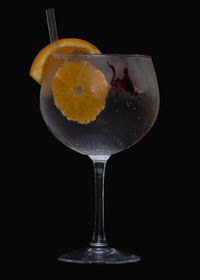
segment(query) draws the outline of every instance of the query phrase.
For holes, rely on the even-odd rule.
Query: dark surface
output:
[[[171,66],[170,53],[176,52],[177,44],[172,42],[177,31],[181,34],[183,28],[175,21],[176,10],[170,10],[170,17],[166,7],[137,7],[133,8],[126,5],[122,8],[117,4],[110,9],[104,5],[88,6],[84,3],[77,12],[77,5],[56,8],[56,14],[59,37],[75,37],[87,40],[95,45],[104,53],[135,53],[151,55],[155,66],[161,94],[161,105],[158,119],[148,135],[133,147],[110,158],[107,165],[105,184],[105,194],[106,234],[111,246],[142,256],[142,261],[133,264],[108,266],[88,265],[77,265],[62,263],[56,260],[59,256],[72,250],[87,246],[91,238],[93,226],[94,192],[92,163],[90,159],[70,150],[56,140],[44,124],[39,109],[39,96],[40,86],[28,76],[32,61],[40,49],[49,43],[48,33],[45,16],[45,7],[24,5],[12,26],[12,35],[19,43],[16,47],[17,54],[11,59],[20,65],[16,72],[11,105],[13,110],[9,120],[8,131],[11,135],[8,140],[10,154],[5,164],[7,177],[8,203],[4,210],[10,213],[6,221],[8,231],[6,244],[12,247],[8,252],[14,252],[19,264],[16,271],[25,276],[37,276],[45,278],[64,279],[72,272],[74,276],[80,271],[83,276],[94,277],[93,270],[101,277],[105,276],[105,269],[117,275],[130,275],[134,279],[146,279],[145,275],[160,279],[171,273],[177,265],[180,241],[179,226],[183,220],[182,212],[184,211],[182,199],[185,191],[181,186],[183,182],[187,182],[187,174],[176,168],[183,164],[184,155],[178,144],[182,129],[177,106],[178,102],[176,96],[172,97],[176,77]],[[26,275],[25,268],[29,269]],[[16,22],[16,33],[14,27]]]

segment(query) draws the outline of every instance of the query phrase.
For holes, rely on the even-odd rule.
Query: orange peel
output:
[[[33,62],[30,71],[30,76],[40,84],[42,83],[44,75],[45,75],[45,70],[48,64],[49,59],[52,55],[55,52],[61,54],[72,54],[75,50],[77,54],[78,53],[82,54],[86,53],[95,54],[101,54],[100,50],[95,46],[89,42],[86,41],[81,39],[73,38],[65,38],[54,42],[50,44],[45,47],[38,53]]]

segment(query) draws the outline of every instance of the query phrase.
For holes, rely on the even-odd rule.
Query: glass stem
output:
[[[94,247],[104,247],[108,245],[107,241],[106,240],[104,229],[104,178],[105,170],[107,159],[105,160],[95,160],[91,157],[93,161],[94,168],[95,184],[95,215],[94,228],[93,237],[91,242],[90,245]]]

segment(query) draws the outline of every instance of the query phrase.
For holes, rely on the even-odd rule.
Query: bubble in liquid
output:
[[[126,103],[127,107],[129,107],[133,104],[132,103],[131,101],[127,101]]]

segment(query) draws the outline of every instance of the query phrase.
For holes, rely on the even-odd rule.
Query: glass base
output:
[[[92,264],[115,264],[130,263],[139,261],[141,259],[139,256],[133,255],[123,251],[114,249],[114,248],[107,247],[101,248],[103,247],[88,247],[90,248],[85,248],[78,250],[76,250],[66,254],[59,257],[58,260],[65,262],[73,263]]]

